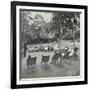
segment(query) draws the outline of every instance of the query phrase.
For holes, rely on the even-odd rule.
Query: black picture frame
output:
[[[88,77],[87,66],[88,68],[87,64],[88,66],[87,62],[88,63],[87,58],[88,52],[87,54],[88,45],[87,47],[88,43],[87,45],[88,41],[87,43],[88,37],[87,39],[88,35],[87,37],[88,29],[87,30],[88,22],[87,24],[88,16],[88,7],[83,5],[74,5],[64,4],[60,4],[44,3],[38,3],[30,2],[26,2],[12,1],[11,4],[11,87],[12,89],[21,88],[31,88],[35,87],[33,88],[40,87],[44,87],[57,86],[61,86],[72,85],[76,85],[87,84],[88,82]],[[17,75],[16,77],[17,72],[16,67],[17,64],[16,59],[16,32],[17,34],[16,27],[16,7],[18,6],[30,6],[49,7],[54,8],[52,7],[57,8],[67,8],[72,9],[70,8],[76,9],[80,9],[84,10],[84,37],[85,35],[84,40],[84,52],[85,50],[84,55],[84,67],[85,65],[84,70],[84,80],[82,81],[75,81],[65,82],[61,82],[45,83],[29,84],[23,84],[17,85],[16,81],[17,79]]]

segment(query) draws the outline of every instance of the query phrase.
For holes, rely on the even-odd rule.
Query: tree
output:
[[[80,25],[80,13],[76,12],[55,12],[54,11],[52,20],[51,25],[51,29],[55,31],[56,32],[56,36],[58,40],[59,38],[59,42],[63,35],[65,35],[67,33],[72,32],[73,34],[75,30],[76,32],[78,28],[79,31]]]
[[[30,29],[30,25],[33,23],[30,21],[34,21],[33,20],[32,16],[31,18],[30,15],[28,17],[28,13],[29,14],[31,13],[27,11],[23,11],[23,9],[20,13],[21,17],[20,15],[21,18],[20,19],[21,23],[20,24],[21,30],[20,28],[21,32],[21,39],[22,45],[25,41],[26,39],[27,41],[27,37],[28,39],[30,32],[31,34]]]

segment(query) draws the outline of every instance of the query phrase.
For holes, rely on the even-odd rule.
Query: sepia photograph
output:
[[[87,82],[87,6],[72,5],[56,4],[40,3],[20,2],[12,2],[11,11],[11,23],[12,27],[11,25],[12,32],[11,30],[12,42],[12,54],[11,61],[12,65],[11,70],[11,86],[12,88],[37,87],[54,86],[69,85],[86,84]]]

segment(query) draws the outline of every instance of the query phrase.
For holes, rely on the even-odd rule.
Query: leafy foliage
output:
[[[43,43],[52,41],[56,40],[54,41],[60,41],[62,39],[68,40],[72,40],[75,39],[80,38],[80,13],[74,12],[52,12],[52,18],[50,22],[46,22],[44,19],[44,16],[40,15],[41,14],[36,14],[35,18],[34,16],[33,18],[30,12],[31,11],[21,11],[21,37],[22,42],[24,42],[26,40],[31,43],[32,42],[38,43],[42,43],[43,41]]]
[[[79,30],[80,26],[80,13],[72,12],[55,12],[54,11],[53,16],[51,24],[52,24],[51,29],[54,29],[52,30],[56,31],[56,37],[60,39],[61,37],[67,33],[73,32],[72,33],[75,31]]]

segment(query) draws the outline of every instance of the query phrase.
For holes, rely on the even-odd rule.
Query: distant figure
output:
[[[55,51],[53,56],[52,59],[51,64],[55,64],[60,63],[62,62],[62,58],[63,56],[61,51]]]
[[[77,56],[78,48],[76,47],[74,47],[74,56],[76,56],[77,58],[78,54]]]
[[[27,45],[26,41],[24,44],[24,57],[26,57]]]
[[[30,54],[27,59],[27,65],[28,69],[32,68],[30,69],[35,69],[36,65],[36,59],[38,58],[34,57],[30,57],[32,56]]]
[[[31,57],[30,54],[27,59],[27,66],[29,70],[29,65]]]
[[[65,53],[64,58],[68,58],[70,53],[71,53],[71,51],[67,46],[65,49]]]

